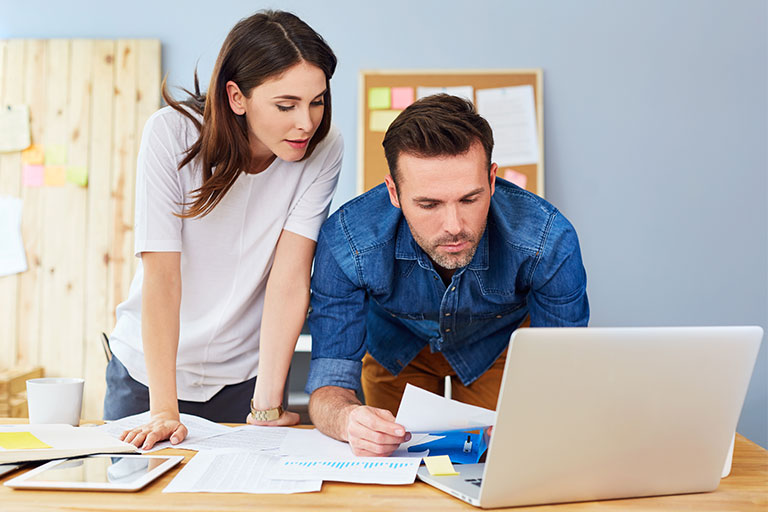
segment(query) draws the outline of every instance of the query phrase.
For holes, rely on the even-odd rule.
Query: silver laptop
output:
[[[512,334],[497,407],[497,418],[485,463],[455,466],[460,476],[432,476],[421,466],[418,478],[473,505],[487,508],[714,491],[718,486],[750,380],[763,333],[759,326],[739,327],[601,328],[522,328]]]

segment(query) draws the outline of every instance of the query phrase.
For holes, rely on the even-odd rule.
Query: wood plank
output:
[[[0,323],[3,327],[0,331],[0,366],[11,367],[16,363],[18,355],[18,323],[17,298],[19,283],[19,278],[18,274],[0,277]],[[22,42],[17,40],[0,42],[0,109],[6,105],[24,104],[23,84],[19,77],[23,76],[24,62],[24,46]],[[9,153],[0,153],[0,196],[7,195],[17,198],[21,196],[21,164],[20,151]]]
[[[109,229],[111,224],[108,214],[110,202],[113,131],[113,113],[112,104],[114,83],[116,42],[108,40],[101,40],[93,42],[93,92],[91,100],[91,122],[89,157],[88,220],[85,253],[86,268],[85,281],[85,328],[86,348],[84,352],[84,375],[85,381],[83,418],[101,418],[105,388],[105,374],[106,359],[99,345],[101,332],[109,333],[113,325],[113,311],[108,308],[108,294],[107,281],[110,262],[109,249]]]
[[[87,212],[87,188],[78,184],[68,183],[63,191],[69,242],[64,250],[57,256],[64,273],[58,272],[65,285],[61,292],[67,303],[67,314],[62,320],[66,326],[66,355],[62,362],[69,376],[80,377],[84,375],[83,356],[88,340],[84,333],[85,311],[84,305],[85,287],[85,259]],[[77,39],[70,42],[69,93],[67,124],[68,165],[88,167],[90,133],[92,78],[92,62],[93,44],[91,40]]]
[[[138,73],[137,77],[136,114],[136,123],[135,140],[140,143],[145,123],[150,116],[159,108],[161,99],[160,89],[161,77],[161,48],[159,40],[145,40],[137,40],[137,63]],[[131,275],[135,274],[139,259],[134,256],[131,260]],[[131,236],[131,248],[133,248],[133,236]],[[139,148],[137,143],[136,154]],[[131,204],[135,206],[133,200]],[[132,208],[132,216],[134,211]]]
[[[137,57],[137,45],[135,40],[118,40],[117,45],[114,95],[113,144],[113,161],[111,183],[111,201],[110,216],[112,223],[110,230],[110,252],[111,264],[108,269],[108,303],[110,311],[114,311],[117,305],[126,298],[131,278],[131,260],[134,256],[132,244],[135,170],[135,155],[137,151],[136,127]]]
[[[42,217],[43,189],[38,187],[23,187],[21,192],[23,203],[22,230],[29,269],[19,276],[18,306],[18,365],[23,366],[32,366],[38,364],[41,299],[43,274],[42,265]],[[46,127],[44,122],[46,106],[46,54],[47,46],[44,40],[27,40],[23,42],[25,48],[24,93],[24,102],[29,105],[32,139],[33,144],[43,144]]]
[[[45,186],[42,190],[42,261],[43,273],[40,317],[39,360],[49,376],[69,376],[67,351],[75,349],[71,334],[68,329],[72,326],[71,319],[81,305],[72,303],[69,299],[68,288],[75,285],[69,280],[70,272],[68,267],[73,263],[66,258],[72,235],[72,224],[69,220],[68,203],[66,196],[69,186]],[[60,39],[47,41],[46,68],[46,104],[44,121],[46,128],[44,144],[47,148],[57,145],[68,145],[68,120],[70,41]]]

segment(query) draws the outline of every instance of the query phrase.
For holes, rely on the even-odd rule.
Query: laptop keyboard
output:
[[[482,478],[468,478],[470,479],[465,479],[465,481],[474,485],[478,487],[480,487],[482,482]]]

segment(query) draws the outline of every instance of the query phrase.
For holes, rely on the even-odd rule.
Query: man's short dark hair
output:
[[[400,155],[405,153],[419,157],[455,156],[466,153],[475,142],[479,141],[485,150],[489,174],[494,141],[492,131],[487,121],[479,115],[471,102],[462,98],[445,94],[437,94],[420,99],[409,106],[393,121],[388,129],[382,143],[390,172],[397,185],[397,162]]]

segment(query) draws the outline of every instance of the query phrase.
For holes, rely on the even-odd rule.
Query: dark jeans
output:
[[[107,388],[104,401],[104,420],[114,420],[147,411],[149,407],[149,393],[147,387],[133,379],[120,361],[114,355],[108,364],[106,371]],[[244,423],[250,410],[250,400],[253,395],[256,377],[244,382],[226,386],[206,402],[198,402],[178,400],[179,409],[180,413],[186,413],[202,417],[215,422],[232,423]]]

